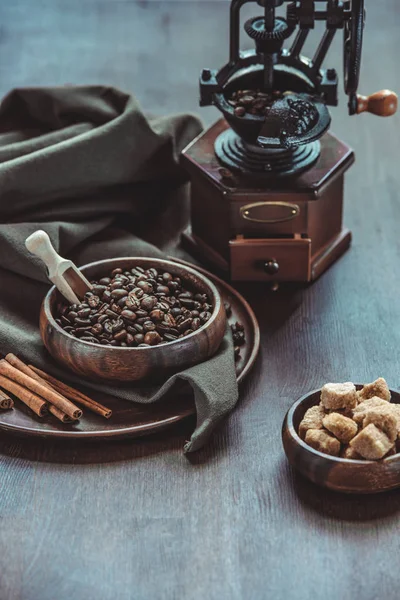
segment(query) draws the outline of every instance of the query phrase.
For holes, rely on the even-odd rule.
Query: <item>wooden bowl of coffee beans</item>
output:
[[[50,289],[43,302],[40,316],[40,331],[45,346],[54,358],[80,376],[94,380],[103,380],[124,382],[164,376],[203,361],[212,356],[218,349],[224,336],[226,325],[225,309],[218,291],[212,282],[192,268],[166,260],[139,257],[110,259],[88,264],[80,269],[93,286],[79,304],[68,304],[54,287]]]

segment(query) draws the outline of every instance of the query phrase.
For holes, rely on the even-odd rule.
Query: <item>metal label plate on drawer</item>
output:
[[[300,281],[307,282],[311,280],[311,240],[294,238],[256,239],[242,239],[230,240],[230,255],[231,279],[235,281]],[[278,264],[278,269],[273,273],[268,273],[265,269],[265,264],[271,262]]]
[[[257,202],[240,207],[240,214],[243,219],[256,223],[271,224],[286,222],[297,217],[300,211],[300,207],[297,204],[277,201],[275,202]]]

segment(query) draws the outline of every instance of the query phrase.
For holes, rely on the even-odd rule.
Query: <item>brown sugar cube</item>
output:
[[[379,430],[375,425],[371,423],[363,429],[351,440],[350,445],[352,448],[364,458],[370,460],[379,460],[392,448],[393,444],[389,439],[386,434]]]
[[[398,437],[400,437],[400,405],[398,404],[393,404],[395,403],[391,404],[390,403],[390,407],[397,419],[397,427]]]
[[[371,422],[379,429],[386,434],[390,441],[393,442],[396,440],[398,432],[398,423],[397,418],[393,411],[379,407],[379,408],[372,409],[368,410],[364,418],[363,423],[363,428],[367,427]]]
[[[385,456],[384,458],[387,458],[394,455],[398,453],[395,444],[388,452]]]
[[[299,426],[299,434],[302,439],[304,439],[307,431],[310,429],[323,429],[322,421],[325,415],[324,409],[321,405],[317,405],[312,407],[307,410]]]
[[[305,442],[313,448],[323,453],[334,456],[339,456],[341,446],[338,440],[323,429],[309,429],[306,433]]]
[[[391,398],[391,394],[385,379],[381,377],[373,382],[366,385],[357,393],[359,402],[375,397],[377,397],[389,402]]]
[[[354,408],[353,413],[353,420],[357,423],[361,425],[363,422],[366,414],[369,410],[378,408],[382,408],[386,409],[393,406],[388,404],[388,402],[381,399],[382,398],[374,397],[372,398],[361,402],[358,406]]]
[[[321,391],[321,402],[324,407],[329,410],[345,409],[354,408],[357,404],[357,396],[356,389],[353,383],[349,382],[344,383],[328,383],[324,385]]]
[[[343,415],[338,413],[333,412],[323,417],[323,426],[337,438],[341,442],[346,444],[357,434],[358,430],[357,424],[351,419]]]
[[[345,446],[340,455],[342,458],[356,460],[361,460],[363,457],[356,452],[350,445],[346,445],[348,446]]]

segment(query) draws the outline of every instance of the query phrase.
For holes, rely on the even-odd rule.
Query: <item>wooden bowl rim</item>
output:
[[[294,425],[294,414],[298,407],[309,399],[313,395],[321,392],[321,387],[304,395],[294,402],[287,412],[284,423],[286,422],[290,434],[295,442],[305,450],[318,457],[332,462],[333,463],[346,464],[353,463],[367,466],[381,464],[384,462],[390,462],[393,460],[399,460],[400,452],[397,453],[389,457],[376,461],[362,459],[364,460],[350,459],[328,455],[317,450],[308,445],[298,434]],[[361,389],[364,384],[355,384],[357,389]],[[390,389],[391,394],[399,395],[399,393],[394,390]]]
[[[216,321],[220,312],[222,305],[222,298],[213,282],[209,280],[206,276],[195,269],[184,264],[176,262],[172,260],[155,258],[142,256],[136,257],[125,256],[97,261],[83,265],[77,268],[80,270],[95,266],[111,264],[118,261],[137,260],[148,261],[157,265],[175,265],[187,272],[191,273],[200,279],[210,288],[214,302],[214,306],[211,318],[197,330],[185,337],[156,346],[142,347],[126,347],[112,346],[112,351],[149,351],[167,347],[173,347],[174,344],[182,344],[183,341],[189,340],[204,331]],[[92,342],[85,341],[71,335],[56,323],[50,308],[50,300],[52,296],[56,291],[56,287],[54,284],[48,291],[43,300],[43,309],[49,322],[57,331],[77,342],[106,351],[110,351],[110,346],[106,346]]]

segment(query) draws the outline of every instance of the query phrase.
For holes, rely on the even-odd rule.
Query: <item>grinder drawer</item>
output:
[[[231,279],[237,281],[301,281],[306,282],[311,280],[311,240],[302,238],[290,239],[241,239],[230,240],[230,259]]]

